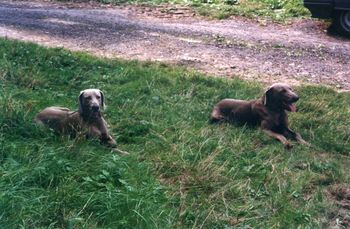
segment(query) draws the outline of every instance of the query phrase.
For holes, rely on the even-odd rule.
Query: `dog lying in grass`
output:
[[[85,134],[87,138],[95,138],[99,139],[101,143],[113,148],[116,147],[116,142],[109,133],[106,122],[102,116],[101,111],[104,107],[104,95],[99,89],[87,89],[80,92],[79,99],[79,111],[72,111],[67,108],[61,107],[50,107],[46,108],[37,114],[35,119],[36,123],[47,126],[55,131],[56,133],[74,135],[81,132]]]
[[[248,101],[232,99],[225,99],[216,104],[211,114],[211,122],[234,122],[243,124],[244,123],[252,125],[260,125],[261,129],[268,135],[278,140],[288,149],[292,147],[292,145],[287,139],[291,139],[296,141],[301,144],[309,144],[303,140],[299,133],[293,132],[288,126],[288,118],[287,111],[294,112],[296,111],[296,107],[294,103],[298,101],[299,99],[298,95],[293,91],[289,85],[281,83],[276,83],[269,87],[260,99]]]

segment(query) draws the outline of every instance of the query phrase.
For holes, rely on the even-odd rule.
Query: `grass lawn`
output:
[[[197,13],[204,16],[221,19],[236,15],[254,18],[259,17],[263,17],[271,19],[275,21],[284,21],[291,18],[300,17],[305,17],[310,15],[309,11],[303,6],[303,0],[94,0],[98,2],[114,4],[131,4],[129,3],[144,4],[155,5],[167,3],[192,6]],[[63,2],[68,0],[59,0]]]
[[[247,99],[258,98],[263,90],[260,84],[237,80],[217,79],[163,64],[131,62],[96,58],[83,53],[74,53],[61,49],[49,49],[26,43],[0,39],[0,228],[227,228],[269,228],[324,227],[330,222],[342,223],[348,217],[332,197],[337,187],[350,187],[350,93],[338,93],[325,87],[307,86],[296,88],[301,98],[298,104],[299,112],[290,114],[290,126],[311,143],[312,147],[296,145],[289,152],[278,142],[270,138],[257,129],[230,125],[212,125],[207,122],[214,103],[225,97]],[[36,113],[47,106],[57,105],[76,109],[79,91],[87,88],[98,88],[105,92],[107,109],[104,113],[121,150],[128,151],[130,156],[120,156],[101,146],[98,142],[57,136],[47,130],[35,127],[32,120]]]

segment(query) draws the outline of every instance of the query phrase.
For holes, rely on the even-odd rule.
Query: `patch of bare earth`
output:
[[[325,24],[318,21],[308,20],[296,20],[288,25],[283,25],[259,20],[249,20],[237,17],[225,20],[210,20],[193,15],[194,11],[189,8],[169,5],[155,7],[137,6],[126,6],[120,7],[94,4],[72,3],[57,3],[41,1],[0,1],[0,36],[15,39],[34,42],[51,47],[62,47],[74,50],[86,51],[99,56],[142,60],[159,61],[183,66],[213,75],[225,77],[237,77],[267,83],[282,81],[294,84],[305,83],[317,83],[331,85],[340,89],[350,90],[350,41],[339,37],[332,37],[325,32],[326,28]]]
[[[337,205],[338,209],[338,210],[331,215],[331,220],[328,226],[331,228],[350,228],[350,186],[345,184],[337,184],[329,187],[327,191],[326,190],[326,195],[329,201]]]

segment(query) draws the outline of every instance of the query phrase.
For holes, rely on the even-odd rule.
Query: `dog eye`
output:
[[[97,99],[100,99],[100,96],[96,96]]]
[[[89,96],[85,98],[88,100],[91,100],[91,96]]]

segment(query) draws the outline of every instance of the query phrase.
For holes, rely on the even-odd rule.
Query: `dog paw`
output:
[[[286,142],[285,144],[284,142],[284,148],[288,150],[289,150],[293,148],[293,146],[290,142]]]
[[[110,136],[106,137],[102,137],[100,138],[101,144],[102,144],[108,147],[112,148],[116,148],[117,146],[117,144],[115,140]]]
[[[109,147],[112,148],[116,148],[117,146],[116,142],[113,140],[114,141],[109,141],[105,144]]]

